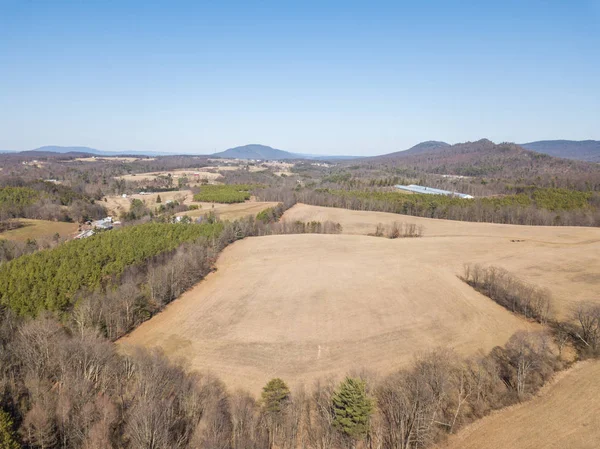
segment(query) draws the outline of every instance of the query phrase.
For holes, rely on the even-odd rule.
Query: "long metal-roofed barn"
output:
[[[470,199],[474,198],[472,195],[444,190],[431,187],[421,186],[412,184],[410,185],[395,185],[395,189],[396,188],[403,190],[410,191],[416,193],[428,194],[439,195],[454,196],[465,199]]]

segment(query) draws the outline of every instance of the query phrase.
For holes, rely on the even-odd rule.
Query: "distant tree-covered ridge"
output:
[[[138,264],[161,253],[175,249],[182,243],[204,237],[218,236],[222,229],[222,223],[206,224],[177,224],[151,223],[98,234],[87,239],[72,241],[53,249],[26,255],[0,266],[0,304],[7,306],[20,315],[36,316],[41,310],[64,311],[71,306],[74,294],[82,288],[94,289],[100,286],[103,280],[119,275],[129,266]]]

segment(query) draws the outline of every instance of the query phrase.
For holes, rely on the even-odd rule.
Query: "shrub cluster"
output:
[[[264,223],[270,223],[277,222],[283,215],[288,208],[282,203],[280,203],[276,206],[265,209],[257,214],[256,219]]]
[[[596,356],[600,355],[600,305],[593,302],[585,302],[578,305],[573,312],[573,316],[574,322],[578,323],[578,327],[571,327],[570,332],[576,338],[576,342],[580,344],[580,351],[586,356]],[[567,331],[569,331],[569,327],[566,327]]]
[[[385,226],[384,224],[380,223],[378,224],[374,233],[369,235],[380,237],[385,237],[390,239],[403,238],[409,238],[422,237],[423,233],[423,226],[412,223],[395,222],[390,225]]]

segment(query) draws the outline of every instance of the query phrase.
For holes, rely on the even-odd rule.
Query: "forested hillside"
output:
[[[371,164],[385,164],[405,167],[430,173],[469,176],[519,177],[528,178],[539,176],[556,176],[563,177],[578,174],[585,177],[593,175],[596,180],[600,177],[600,166],[577,161],[566,160],[527,150],[517,144],[509,143],[496,144],[486,139],[475,142],[469,142],[448,146],[436,146],[415,152],[399,152],[366,159],[360,162],[367,162]]]
[[[102,218],[106,213],[103,206],[97,202],[94,196],[81,191],[77,191],[70,187],[52,182],[39,180],[27,181],[21,178],[0,178],[0,221],[12,218],[25,218],[67,221],[83,221],[91,219]]]

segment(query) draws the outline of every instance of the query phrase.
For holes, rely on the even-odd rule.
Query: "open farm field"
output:
[[[600,363],[596,361],[578,363],[574,368],[557,375],[557,379],[542,389],[537,397],[530,401],[501,410],[461,430],[457,435],[450,438],[446,445],[442,445],[439,449],[535,449],[539,448],[556,449],[593,449],[599,447],[600,435],[600,373]]]
[[[63,238],[72,236],[77,232],[78,228],[77,223],[58,222],[54,221],[29,219],[19,219],[18,221],[25,225],[17,229],[7,231],[0,233],[0,239],[23,241],[28,239],[51,238],[57,233]]]
[[[350,370],[365,368],[384,374],[412,362],[416,354],[440,346],[452,347],[462,354],[469,355],[503,344],[517,330],[538,328],[538,326],[512,314],[472,289],[457,278],[452,267],[438,264],[438,254],[434,247],[452,239],[387,239],[353,235],[287,235],[247,238],[225,249],[217,261],[217,270],[153,318],[143,324],[120,342],[125,345],[161,346],[173,359],[184,359],[190,368],[213,371],[231,387],[244,387],[256,393],[272,377],[282,377],[291,385],[302,383],[310,386],[315,379],[331,375],[338,379]]]
[[[74,158],[73,161],[80,162],[90,162],[109,161],[129,163],[141,160],[148,161],[152,161],[156,158],[146,157],[140,158],[136,157],[116,156],[93,156],[89,157]]]
[[[192,210],[179,213],[176,215],[186,215],[193,218],[200,217],[212,211],[218,214],[221,219],[226,220],[234,220],[249,215],[255,215],[267,208],[276,206],[278,202],[259,202],[252,199],[242,203],[223,204],[215,203],[205,202],[198,202],[193,200],[193,194],[191,190],[182,190],[178,191],[160,192],[144,195],[136,194],[125,197],[118,195],[107,196],[106,201],[102,203],[107,209],[110,215],[117,217],[122,213],[128,211],[132,200],[137,199],[142,200],[149,208],[154,208],[160,205],[156,201],[160,194],[162,205],[170,200],[177,201],[183,204],[200,206],[199,210]]]
[[[115,178],[127,181],[148,182],[153,181],[160,176],[167,176],[170,174],[175,180],[182,177],[187,177],[190,182],[205,180],[212,181],[219,179],[221,175],[215,171],[208,171],[218,169],[218,167],[205,167],[197,169],[180,169],[167,171],[153,172],[130,174],[117,177]]]
[[[246,169],[246,165],[234,165],[230,166],[213,166],[203,167],[196,169],[180,169],[156,172],[138,173],[125,175],[116,177],[116,179],[122,179],[128,181],[146,182],[153,181],[159,176],[168,176],[169,174],[175,179],[183,177],[188,178],[190,183],[203,180],[212,181],[216,181],[222,177],[221,172],[242,170],[240,169]],[[247,167],[247,170],[251,172],[258,172],[267,170],[266,167],[252,165]]]
[[[144,201],[148,207],[155,208],[158,204],[157,199],[160,195],[162,204],[163,204],[170,200],[177,201],[183,204],[193,204],[193,193],[189,190],[181,190],[179,191],[158,192],[146,195],[135,194],[133,195],[128,195],[125,198],[120,195],[115,195],[107,196],[106,200],[103,204],[111,215],[118,217],[121,213],[129,210],[131,201],[134,199],[138,199]]]
[[[212,211],[216,213],[221,220],[233,220],[242,218],[248,215],[256,215],[267,208],[276,206],[278,202],[262,202],[250,200],[242,203],[235,203],[229,204],[202,202],[196,202],[190,203],[201,206],[198,210],[192,210],[179,213],[176,215],[186,215],[195,218],[200,217]]]
[[[433,219],[379,212],[358,211],[298,204],[286,212],[282,219],[292,221],[332,221],[341,223],[344,233],[365,235],[374,232],[378,223],[389,225],[395,222],[414,223],[423,227],[424,235],[416,245],[421,249],[411,256],[424,261],[434,261],[441,268],[460,276],[465,263],[500,266],[520,278],[537,286],[550,289],[554,298],[556,316],[562,319],[568,317],[574,305],[581,301],[600,300],[598,293],[600,289],[600,229],[585,227],[526,226],[467,222]]]
[[[253,172],[258,172],[265,171],[267,168],[260,165],[247,165],[241,164],[239,165],[226,165],[220,166],[204,167],[203,170],[212,170],[220,172],[227,171],[235,171],[243,169],[246,170],[246,166],[248,171]]]

